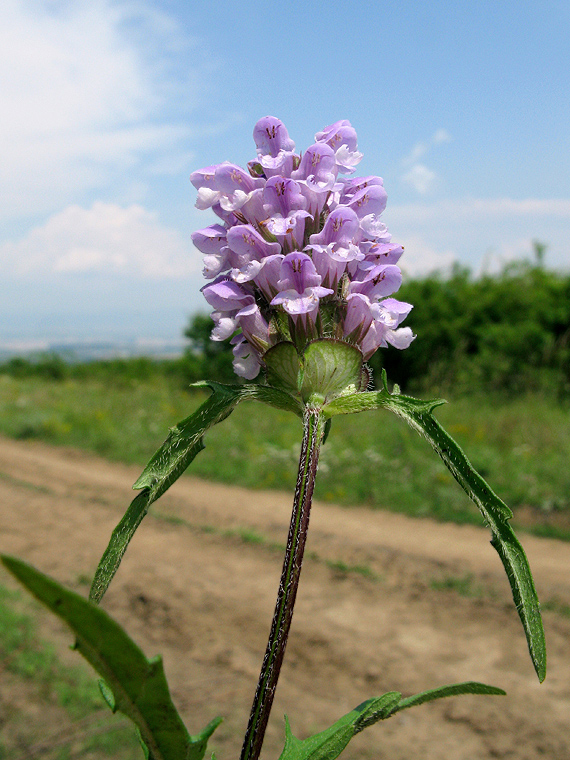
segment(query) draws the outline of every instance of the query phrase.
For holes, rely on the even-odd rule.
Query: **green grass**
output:
[[[15,759],[33,757],[63,758],[82,756],[97,758],[109,757],[132,760],[141,756],[140,746],[128,721],[112,715],[100,696],[95,675],[90,673],[78,656],[78,665],[74,667],[62,663],[52,645],[44,643],[38,634],[36,622],[39,606],[19,593],[0,585],[0,665],[2,680],[4,711],[0,758]]]
[[[167,434],[168,428],[195,410],[205,395],[183,390],[174,380],[158,376],[148,381],[71,379],[56,381],[33,378],[17,379],[0,374],[0,433],[22,440],[36,438],[60,445],[70,445],[93,451],[107,458],[143,466]],[[462,398],[439,409],[436,414],[492,487],[515,510],[515,520],[539,534],[570,539],[570,423],[568,411],[543,396],[536,395],[509,400]],[[388,411],[379,411],[334,418],[330,437],[323,449],[316,490],[318,499],[349,505],[364,505],[460,523],[482,523],[477,511],[424,440]],[[188,472],[210,479],[255,488],[294,490],[302,424],[293,415],[254,403],[242,403],[232,415],[206,435],[206,449],[196,459]]]
[[[446,575],[441,578],[435,578],[431,580],[430,585],[433,590],[440,591],[454,591],[460,595],[465,597],[480,598],[486,593],[482,586],[476,585],[472,573],[460,576],[450,575]],[[490,595],[491,591],[487,591],[487,595]]]

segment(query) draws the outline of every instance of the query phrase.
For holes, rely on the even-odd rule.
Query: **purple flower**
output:
[[[253,134],[258,157],[248,163],[247,170],[228,161],[193,172],[190,179],[198,191],[197,208],[211,208],[221,221],[194,233],[191,238],[204,256],[204,277],[214,280],[201,290],[213,310],[213,340],[232,339],[235,372],[251,380],[259,371],[267,348],[279,342],[292,340],[301,354],[309,340],[338,336],[359,347],[366,359],[380,346],[407,347],[414,338],[411,329],[399,327],[412,307],[391,297],[401,285],[401,272],[397,264],[404,249],[393,242],[381,217],[388,199],[380,176],[340,178],[339,174],[352,173],[360,158],[356,132],[348,120],[334,122],[315,134],[315,143],[300,155],[281,120],[267,115],[256,123]]]
[[[302,241],[304,235],[305,219],[311,216],[307,210],[308,200],[302,195],[300,185],[293,180],[274,175],[267,181],[263,193],[263,203],[264,214],[268,216],[263,223],[265,229],[283,242],[285,237],[289,236],[291,245],[296,247],[298,240]]]
[[[191,235],[192,240],[195,246],[202,252],[208,254],[219,254],[222,248],[227,245],[227,232],[226,228],[219,224],[215,224],[195,232]]]
[[[362,154],[357,151],[357,136],[355,131],[348,120],[342,120],[326,127],[315,135],[315,142],[324,142],[335,151],[335,160],[339,171],[346,173],[352,173],[362,157]]]
[[[355,279],[350,283],[349,290],[350,293],[363,293],[370,298],[376,299],[390,295],[398,290],[401,284],[402,276],[399,267],[392,265],[379,264],[363,272],[361,271],[357,273],[362,275],[362,279]]]
[[[196,207],[200,209],[205,209],[210,207],[219,202],[220,196],[215,180],[215,174],[216,166],[211,166],[194,172],[190,176],[191,182],[198,191],[198,197],[196,203]]]
[[[399,325],[411,311],[413,305],[390,298],[386,298],[381,302],[374,301],[365,294],[361,293],[353,293],[347,296],[347,311],[343,326],[345,337],[359,344],[365,359],[369,358],[379,346],[386,347],[388,343],[398,348],[407,348],[415,337],[409,327],[397,329]]]
[[[270,243],[251,225],[247,225],[237,225],[229,229],[227,235],[227,241],[230,251],[229,258],[233,268],[232,277],[238,282],[246,282],[253,279],[261,269],[263,258],[279,253],[282,247],[276,242]]]
[[[260,269],[254,280],[254,282],[269,303],[276,295],[279,291],[278,283],[281,271],[281,264],[284,258],[284,254],[278,254],[266,257],[262,260]]]
[[[313,261],[307,254],[297,251],[286,255],[281,264],[280,278],[277,284],[280,289],[279,293],[271,300],[271,305],[281,305],[287,313],[294,317],[301,315],[314,313],[318,309],[319,299],[334,292],[332,289],[321,287],[322,278],[316,271]]]
[[[392,298],[385,298],[378,306],[378,313],[362,343],[362,349],[365,360],[380,347],[385,347],[389,344],[399,349],[408,348],[415,337],[409,327],[397,328],[412,309],[412,305]]]
[[[408,348],[415,337],[409,327],[392,330],[377,322],[373,322],[364,339],[361,344],[361,349],[365,361],[369,359],[376,351],[379,347],[386,347],[390,344],[397,348],[402,349]]]
[[[351,179],[343,179],[340,197],[340,203],[346,205],[355,193],[368,187],[375,185],[383,186],[383,179],[377,176],[368,176],[366,177],[359,177]]]
[[[359,233],[359,219],[353,210],[345,206],[339,206],[329,214],[321,233],[311,235],[309,245],[304,249],[310,251],[318,273],[322,276],[324,285],[336,290],[339,280],[346,270],[348,263],[364,259],[365,255],[360,249],[357,244]]]
[[[249,343],[241,336],[235,336],[231,342],[234,346],[233,351],[234,357],[233,364],[234,370],[237,375],[250,380],[255,378],[259,373],[261,366],[258,355]]]
[[[241,328],[242,332],[249,344],[253,346],[262,354],[271,346],[271,341],[269,331],[269,325],[261,313],[259,306],[252,300],[252,302],[240,310],[236,315],[237,322]]]
[[[387,201],[387,194],[382,185],[370,185],[354,193],[347,204],[349,208],[355,211],[360,220],[371,214],[378,215],[384,211]]]
[[[211,333],[211,339],[217,341],[221,341],[231,337],[238,328],[238,323],[234,312],[224,312],[214,311],[210,315],[215,324],[215,326]]]
[[[207,279],[211,279],[226,270],[229,266],[226,228],[219,224],[215,224],[201,230],[194,232],[191,237],[196,247],[205,254],[203,274]]]
[[[351,339],[356,343],[360,343],[367,333],[374,319],[373,303],[366,295],[359,293],[353,293],[347,296],[347,302],[346,315],[343,326],[343,333],[346,338]]]
[[[324,208],[328,194],[335,188],[338,170],[336,164],[334,151],[325,143],[316,143],[303,154],[299,167],[291,176],[302,185],[302,191],[309,203],[309,209],[316,218]]]
[[[338,206],[327,218],[321,232],[310,236],[310,242],[311,246],[320,245],[326,246],[333,243],[340,247],[346,247],[355,240],[359,230],[359,219],[356,213],[352,209],[347,206]]]
[[[294,151],[295,145],[288,135],[286,128],[280,120],[274,117],[269,116],[263,118],[257,122],[253,134],[256,145],[260,165],[266,177],[279,176],[289,176],[294,167],[295,161]]]
[[[254,127],[253,136],[260,156],[269,156],[276,158],[281,151],[293,151],[295,147],[294,143],[289,137],[287,130],[282,122],[275,117],[267,116],[259,120]]]
[[[243,289],[239,284],[227,277],[221,276],[208,285],[204,286],[201,290],[209,304],[217,311],[226,312],[230,312],[238,310],[252,301],[252,294]]]

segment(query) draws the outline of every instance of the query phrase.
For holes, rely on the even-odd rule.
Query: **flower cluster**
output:
[[[414,337],[409,327],[399,327],[413,306],[390,297],[400,286],[402,277],[397,263],[404,249],[394,244],[380,217],[386,205],[387,196],[380,177],[339,178],[339,174],[351,174],[363,155],[357,151],[357,135],[347,120],[336,122],[315,135],[315,143],[299,156],[281,120],[268,116],[257,122],[253,134],[257,149],[257,159],[249,162],[247,171],[228,161],[193,172],[190,179],[198,191],[196,206],[200,209],[212,208],[221,221],[192,234],[193,243],[204,255],[204,276],[213,281],[201,289],[213,312],[213,340],[232,339],[235,373],[251,380],[259,373],[266,350],[281,341],[292,341],[301,353],[308,342],[321,337],[338,339],[359,347],[365,360],[387,343],[401,349],[408,347]]]

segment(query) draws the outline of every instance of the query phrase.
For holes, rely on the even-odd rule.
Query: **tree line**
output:
[[[384,367],[390,380],[409,393],[444,393],[456,395],[475,390],[490,390],[512,394],[530,391],[551,391],[562,397],[570,398],[570,274],[545,269],[538,248],[535,263],[519,262],[508,265],[498,274],[475,277],[469,269],[457,266],[446,276],[437,273],[405,281],[396,296],[414,307],[406,322],[418,337],[407,350],[399,351],[391,347],[377,351],[369,362],[377,382]],[[16,358],[4,363],[0,371],[19,377],[34,375],[56,380],[72,377],[99,377],[110,381],[148,379],[158,374],[169,375],[185,384],[203,379],[235,382],[230,343],[210,341],[212,322],[208,315],[199,313],[191,317],[184,333],[189,345],[180,359],[158,360],[142,357],[75,364],[53,354],[32,359]]]
[[[395,297],[415,305],[405,324],[410,325],[417,337],[408,349],[400,351],[391,347],[377,351],[369,362],[377,382],[384,367],[390,381],[400,384],[403,391],[460,394],[474,389],[501,391],[512,394],[529,391],[546,390],[562,395],[570,395],[570,275],[545,269],[537,252],[537,263],[517,262],[506,266],[499,274],[474,277],[469,269],[456,266],[448,277],[438,273],[405,281]],[[228,342],[213,342],[208,338],[213,324],[207,315],[199,314],[192,318],[185,334],[190,341],[186,357],[192,376],[234,381]]]

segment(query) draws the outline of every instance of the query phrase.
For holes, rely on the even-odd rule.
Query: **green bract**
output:
[[[366,387],[369,377],[368,373],[363,367],[363,356],[358,348],[343,341],[331,339],[320,339],[309,343],[303,353],[299,353],[292,342],[280,342],[265,354],[264,358],[268,383],[289,392],[304,403],[313,406],[321,406],[341,396],[355,393]]]

